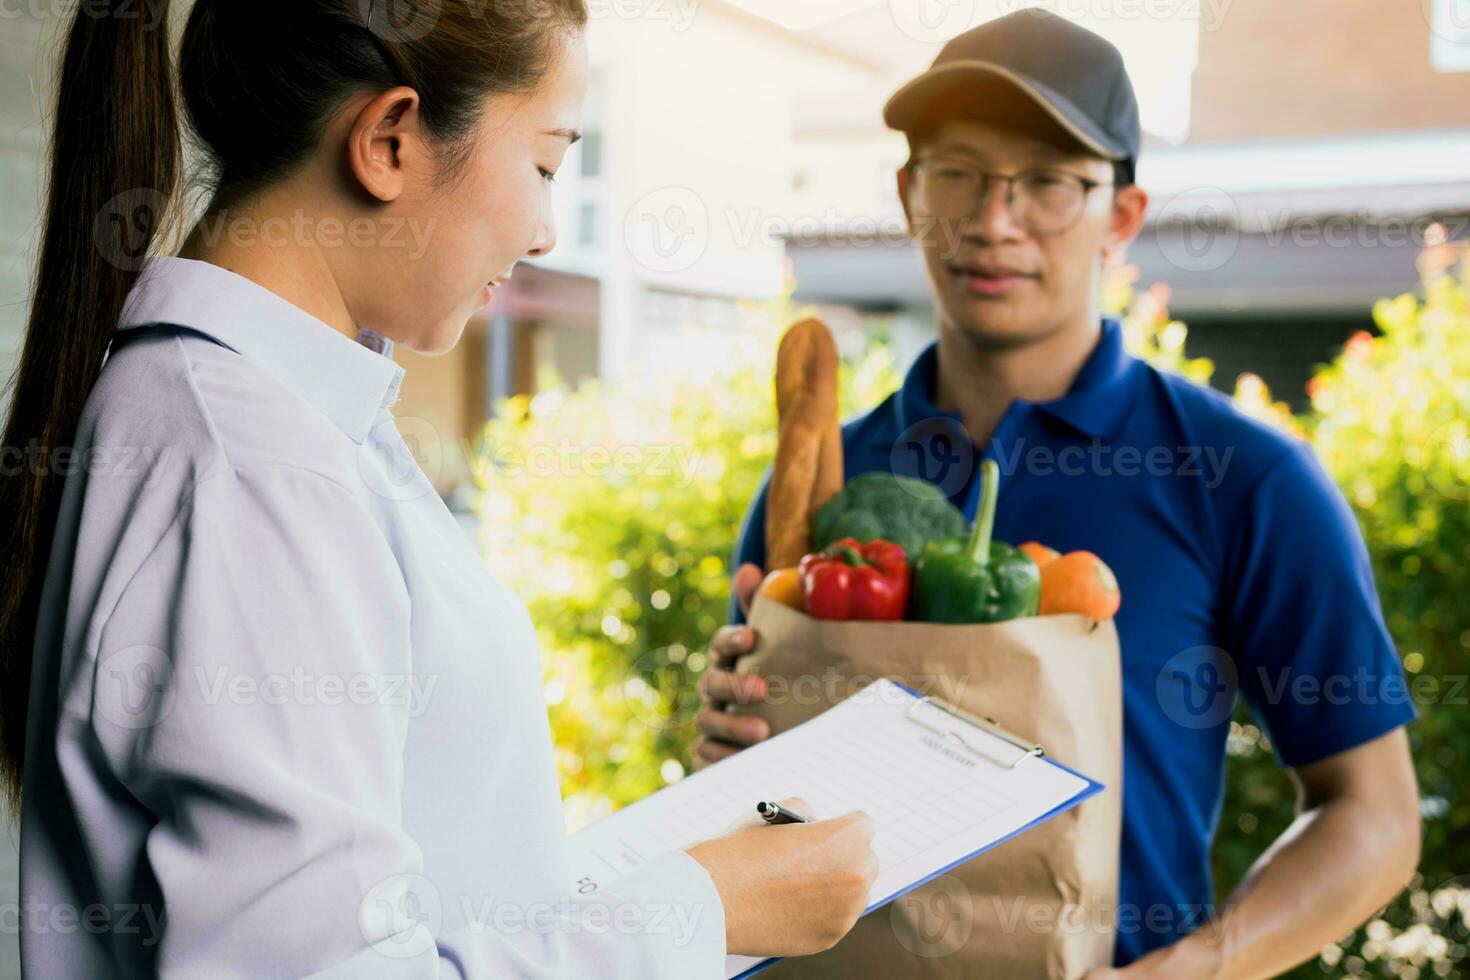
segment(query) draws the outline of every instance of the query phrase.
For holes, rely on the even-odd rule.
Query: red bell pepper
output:
[[[895,543],[880,539],[863,544],[852,538],[842,538],[818,553],[809,554],[801,560],[798,569],[807,613],[815,618],[833,620],[902,620],[905,614],[910,587],[910,567],[905,549]]]

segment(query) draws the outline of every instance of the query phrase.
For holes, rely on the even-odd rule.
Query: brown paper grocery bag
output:
[[[778,733],[810,718],[882,675],[996,723],[1019,737],[1041,744],[1051,757],[1104,784],[1106,789],[1085,803],[992,849],[864,918],[832,951],[781,962],[768,972],[772,978],[969,978],[1070,980],[1112,962],[1121,823],[1122,729],[1120,651],[1113,621],[1098,623],[1079,615],[1043,616],[985,625],[821,621],[765,598],[757,598],[749,620],[760,636],[757,651],[741,660],[738,671],[759,673],[768,679],[767,703],[731,706],[736,713],[761,715]]]

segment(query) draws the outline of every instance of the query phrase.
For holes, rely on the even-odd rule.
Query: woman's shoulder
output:
[[[182,487],[199,483],[220,471],[286,467],[312,472],[335,482],[347,482],[358,466],[357,447],[339,428],[262,366],[206,337],[186,332],[173,332],[138,338],[116,349],[108,359],[83,411],[77,439],[93,467],[121,466],[126,458],[157,481],[165,479]]]

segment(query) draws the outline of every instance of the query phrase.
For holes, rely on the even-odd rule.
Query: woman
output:
[[[10,791],[22,793],[22,891],[28,909],[22,963],[31,976],[443,976],[721,976],[724,954],[793,955],[831,946],[860,914],[876,868],[866,817],[739,831],[657,861],[585,898],[572,892],[532,623],[510,592],[483,567],[400,440],[390,412],[404,369],[356,339],[361,328],[424,353],[445,352],[518,260],[553,248],[548,187],[578,126],[586,76],[583,0],[395,2],[392,24],[367,0],[198,0],[182,36],[179,89],[190,126],[213,169],[212,201],[178,257],[134,261],[158,241],[181,161],[164,4],[82,3],[66,42],[55,122],[50,192],[33,306],[5,445],[30,448],[32,465],[7,468],[2,487],[10,539],[0,646],[4,659],[4,760]],[[421,256],[393,246],[405,228],[427,230]]]

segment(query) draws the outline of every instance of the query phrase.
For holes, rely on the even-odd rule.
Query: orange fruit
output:
[[[1120,589],[1114,573],[1097,555],[1087,551],[1073,551],[1056,559],[1043,567],[1041,574],[1041,592],[1039,614],[1081,613],[1095,620],[1105,620],[1115,615],[1121,604]]]
[[[1061,552],[1035,541],[1028,541],[1017,546],[1032,558],[1039,568],[1044,568],[1061,556]]]
[[[804,600],[797,567],[788,567],[774,570],[767,575],[758,589],[758,594],[799,611],[804,611]]]

